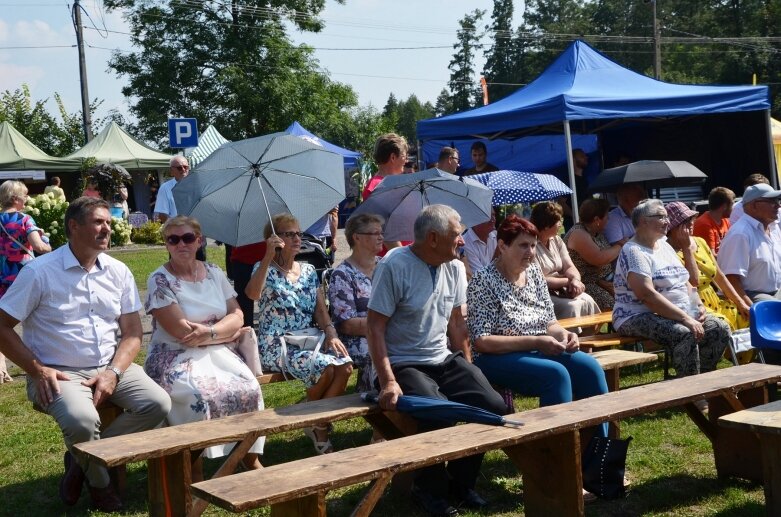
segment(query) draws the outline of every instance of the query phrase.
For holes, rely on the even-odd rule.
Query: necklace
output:
[[[186,275],[183,275],[177,272],[172,261],[169,260],[168,263],[170,269],[174,276],[182,280],[186,281],[197,282],[201,280],[199,277],[200,269],[198,266],[197,261],[195,265],[195,270],[192,276],[193,280],[187,280]]]
[[[271,261],[275,267],[281,271],[286,275],[290,274],[290,272],[294,269],[295,265],[295,261],[292,263],[290,268],[286,268],[282,267],[275,259]]]

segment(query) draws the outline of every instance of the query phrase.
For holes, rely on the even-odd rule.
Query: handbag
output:
[[[255,377],[262,375],[262,370],[259,355],[257,336],[254,330],[250,329],[250,331],[242,333],[238,340],[232,343],[225,344],[235,350],[249,368],[252,373]]]
[[[624,480],[627,451],[632,438],[630,435],[626,440],[593,436],[582,454],[582,477],[584,489],[603,499],[615,499],[623,497],[625,493]]]
[[[312,351],[309,368],[310,374],[315,362],[316,357],[325,340],[325,332],[317,328],[311,327],[293,331],[289,331],[280,337],[282,358],[282,373],[287,381],[287,375],[285,370],[292,370],[289,361],[287,351],[287,345],[289,344],[297,347],[304,351]]]

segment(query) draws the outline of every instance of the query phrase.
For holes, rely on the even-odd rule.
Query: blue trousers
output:
[[[522,395],[539,397],[541,406],[549,406],[607,393],[608,389],[604,373],[598,362],[592,356],[579,351],[572,353],[566,352],[556,356],[551,356],[536,352],[515,352],[500,354],[480,354],[474,361],[491,383],[506,387]],[[607,436],[607,423],[603,423],[597,430],[597,436]]]

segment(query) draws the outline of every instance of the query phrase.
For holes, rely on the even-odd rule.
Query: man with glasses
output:
[[[718,264],[739,295],[750,305],[754,302],[762,300],[781,299],[781,236],[777,216],[781,200],[781,190],[774,190],[769,184],[759,183],[746,188],[742,202],[745,214],[732,226],[722,241],[717,259]]]
[[[444,171],[452,174],[456,174],[460,162],[460,158],[458,150],[452,147],[443,147],[440,152],[437,164],[437,168]]]
[[[173,178],[162,184],[158,192],[156,203],[154,208],[155,218],[163,224],[169,218],[174,217],[178,215],[175,204],[172,191],[174,187],[178,182],[189,174],[190,167],[187,159],[183,156],[178,155],[171,158],[170,163],[170,173]]]

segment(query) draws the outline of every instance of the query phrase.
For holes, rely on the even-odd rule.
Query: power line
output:
[[[0,50],[23,49],[43,49],[66,48],[73,48],[77,45],[48,45],[46,46],[6,46],[0,47]]]

